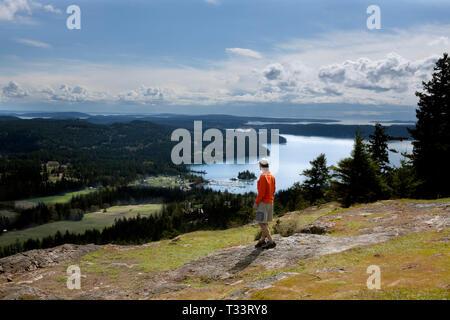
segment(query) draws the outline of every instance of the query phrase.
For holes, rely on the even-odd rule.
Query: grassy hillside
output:
[[[171,240],[165,240],[137,246],[105,245],[103,249],[86,255],[79,260],[63,265],[49,267],[32,273],[12,275],[12,282],[25,281],[45,294],[51,294],[66,299],[315,299],[450,299],[450,250],[448,243],[450,236],[450,205],[446,199],[431,201],[405,200],[382,201],[343,209],[333,203],[288,213],[272,222],[270,226],[273,230],[286,235],[274,234],[278,247],[267,251],[254,249],[253,244],[259,228],[253,225],[217,231],[199,231],[181,235]],[[79,265],[83,275],[81,291],[68,291],[65,286],[67,266],[75,263]],[[366,283],[369,276],[366,268],[371,265],[379,266],[381,270],[381,290],[368,290]],[[303,227],[313,225],[327,225],[327,235],[298,233]]]
[[[275,283],[273,287],[256,291],[250,295],[252,299],[411,299],[450,299],[450,249],[448,245],[450,233],[448,229],[442,232],[426,232],[406,236],[390,241],[365,248],[356,248],[346,251],[300,262],[298,266],[284,270],[277,270],[276,273],[285,272],[297,272],[298,274]],[[366,285],[368,276],[367,267],[371,265],[376,265],[380,267],[381,273],[381,290],[369,290]],[[260,276],[264,276],[263,272]]]

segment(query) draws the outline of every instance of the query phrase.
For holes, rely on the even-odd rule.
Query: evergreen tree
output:
[[[393,169],[390,178],[390,183],[392,190],[392,196],[396,198],[412,198],[416,197],[416,190],[419,184],[415,172],[414,168],[410,161],[406,160],[401,160],[401,166]]]
[[[344,159],[339,162],[337,167],[332,167],[335,173],[334,177],[338,179],[332,181],[334,189],[339,199],[345,206],[349,206],[354,203],[361,203],[374,201],[383,197],[383,184],[381,179],[377,173],[377,166],[372,160],[366,146],[359,132],[355,136],[354,148],[351,157]]]
[[[391,138],[386,132],[386,128],[381,125],[380,123],[376,123],[374,131],[369,137],[370,138],[369,143],[369,148],[371,155],[372,160],[378,165],[380,173],[387,173],[390,169],[389,165],[388,142]]]
[[[438,60],[434,68],[434,72],[430,81],[422,83],[424,91],[415,93],[419,98],[419,107],[416,111],[417,121],[415,129],[409,130],[414,140],[413,163],[417,173],[418,178],[423,182],[420,191],[423,197],[438,197],[450,195],[450,83],[450,59],[447,53],[444,53],[443,57]]]
[[[304,181],[303,185],[306,195],[306,197],[311,203],[315,203],[316,201],[324,198],[326,190],[329,188],[329,177],[330,179],[329,169],[327,165],[325,154],[320,154],[317,158],[310,162],[312,168],[303,171],[302,175],[306,176],[306,180]]]

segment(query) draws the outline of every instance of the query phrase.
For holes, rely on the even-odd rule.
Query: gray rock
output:
[[[62,298],[52,294],[47,294],[40,290],[40,289],[28,286],[12,286],[14,287],[9,287],[0,292],[0,299],[5,300],[57,300]]]
[[[79,300],[108,300],[125,299],[129,297],[129,293],[114,289],[111,289],[107,290],[95,290],[95,292],[82,292],[74,296],[74,299]]]
[[[342,267],[336,267],[332,268],[328,268],[320,269],[316,270],[316,272],[324,272],[322,273],[335,272],[344,273],[346,272],[344,268]]]
[[[64,245],[49,249],[42,249],[32,250],[6,257],[0,259],[0,267],[4,273],[19,273],[28,271],[32,271],[37,269],[68,262],[76,260],[89,253],[102,249],[102,247],[93,244],[83,245],[64,244]]]
[[[300,233],[315,234],[321,235],[324,234],[328,233],[333,226],[331,223],[326,223],[322,222],[320,223],[312,224],[308,225],[300,230]]]
[[[299,260],[320,256],[327,254],[341,252],[359,246],[364,246],[386,241],[393,238],[397,235],[393,233],[383,233],[369,234],[339,238],[312,234],[301,234],[297,233],[289,237],[278,239],[276,248],[268,250],[255,249],[253,245],[249,246],[240,246],[228,248],[211,254],[205,257],[190,261],[172,273],[172,281],[180,281],[191,278],[197,278],[215,280],[223,280],[230,279],[240,272],[251,266],[261,266],[266,269],[280,269],[291,265],[295,265]]]

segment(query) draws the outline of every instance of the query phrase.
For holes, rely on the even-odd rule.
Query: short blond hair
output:
[[[269,167],[269,163],[268,159],[264,158],[262,158],[261,160],[260,158],[259,165],[262,167]]]

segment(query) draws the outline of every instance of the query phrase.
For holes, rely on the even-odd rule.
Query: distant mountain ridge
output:
[[[164,113],[151,115],[125,114],[121,115],[117,114],[107,115],[91,115],[86,113],[76,112],[32,112],[28,113],[10,113],[0,118],[4,120],[12,120],[15,118],[47,118],[58,120],[62,120],[81,119],[93,124],[104,125],[109,125],[117,123],[130,123],[134,121],[144,121],[175,128],[185,128],[192,131],[194,126],[194,121],[202,121],[203,130],[210,128],[217,128],[223,130],[233,128],[254,128],[255,130],[264,129],[278,129],[281,134],[287,134],[303,136],[313,136],[337,138],[345,138],[352,139],[355,135],[356,131],[361,131],[365,137],[372,133],[374,128],[375,120],[369,121],[373,124],[344,124],[335,119],[287,118],[254,117],[250,116],[241,117],[232,115],[218,114],[193,115]],[[413,121],[392,120],[387,120],[383,123],[392,123],[392,125],[386,125],[388,134],[394,137],[409,139],[410,135],[408,129],[414,128],[415,125]],[[252,122],[260,122],[257,124],[252,124]],[[303,122],[298,124],[292,122]]]

